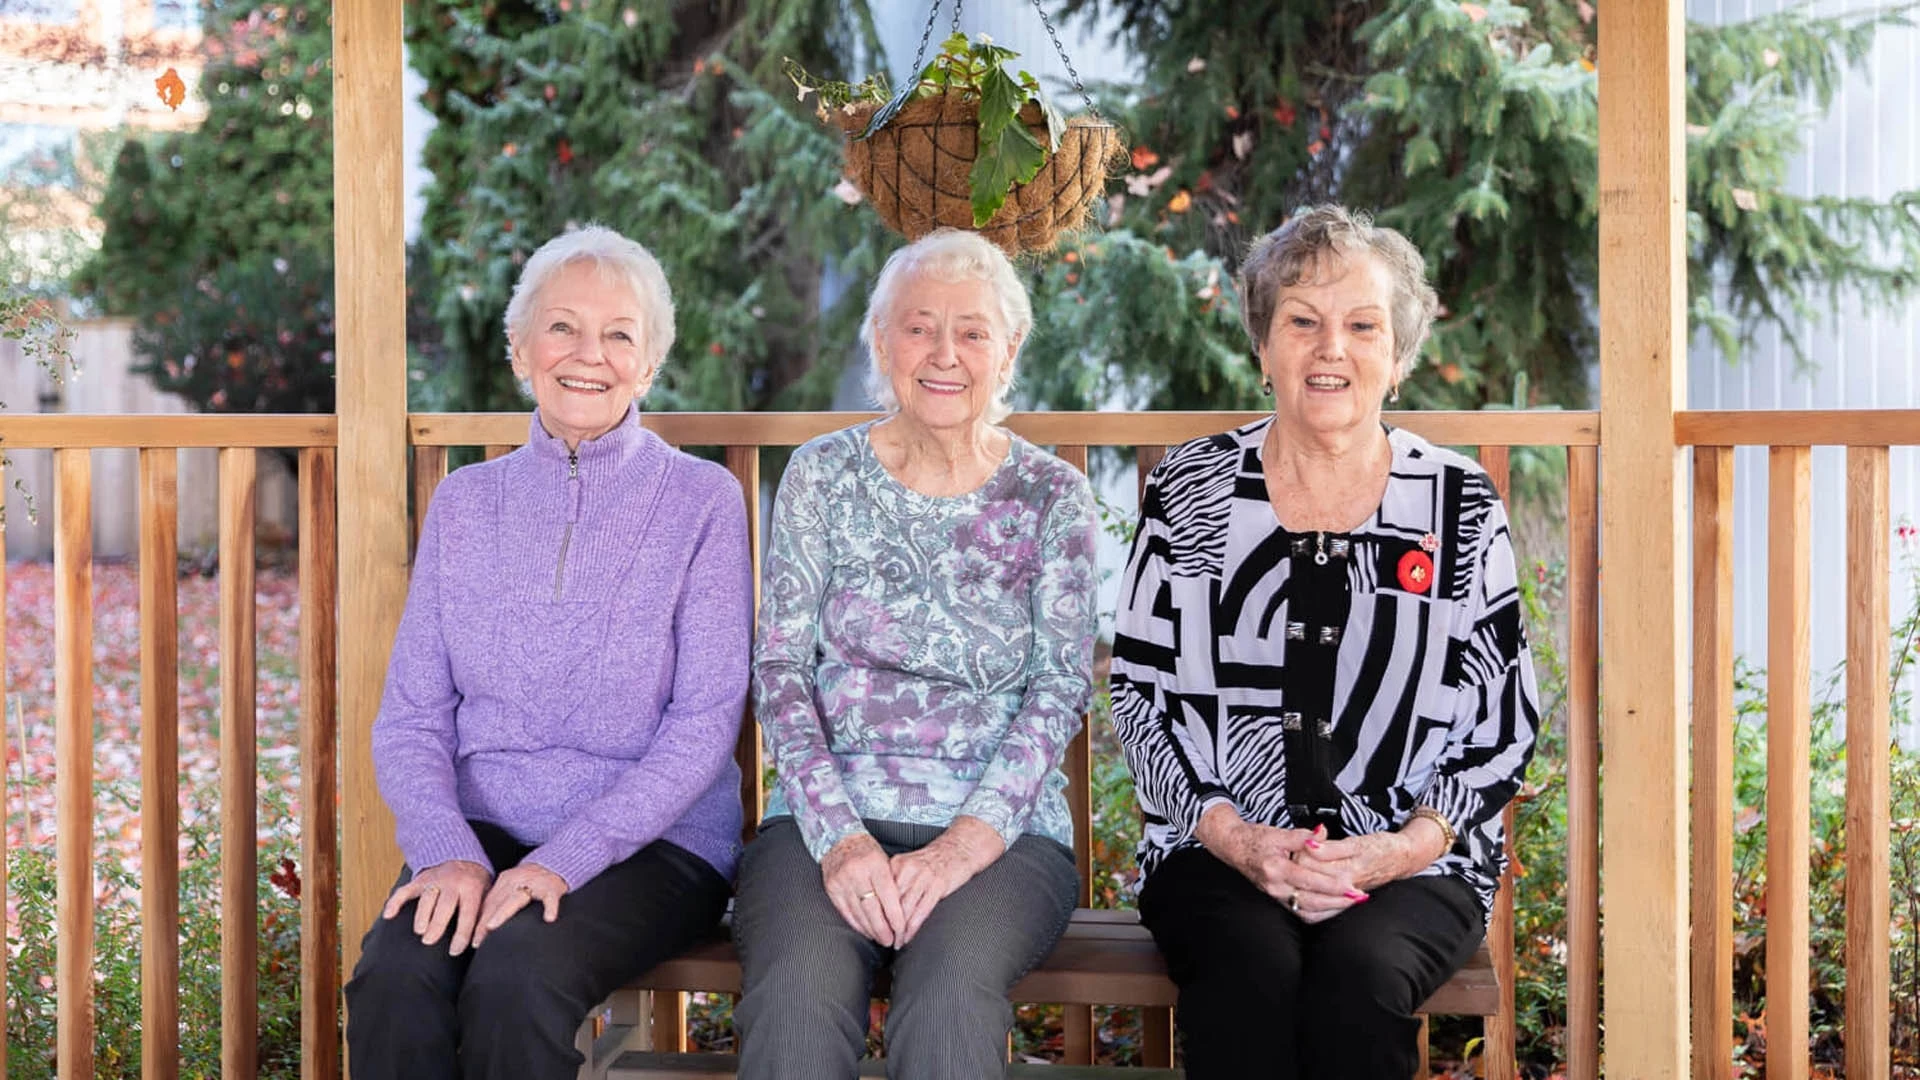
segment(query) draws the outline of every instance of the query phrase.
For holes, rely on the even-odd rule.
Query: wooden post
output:
[[[334,134],[335,236],[337,336],[338,486],[340,685],[341,838],[343,974],[354,968],[360,935],[376,916],[399,863],[390,814],[379,797],[370,761],[370,729],[378,709],[388,655],[403,606],[408,581],[407,460],[402,153],[402,10],[393,0],[336,0],[333,7]]]
[[[1604,759],[1628,765],[1608,772],[1602,799],[1604,956],[1605,1062],[1609,1076],[1678,1078],[1689,1069],[1688,905],[1685,672],[1685,533],[1674,415],[1684,405],[1686,345],[1683,10],[1677,0],[1612,0],[1599,10],[1599,293],[1601,375],[1602,738]]]

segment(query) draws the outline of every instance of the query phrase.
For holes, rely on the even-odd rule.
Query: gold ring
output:
[[[870,890],[859,895],[857,899],[861,901],[865,901],[873,898],[877,895],[875,891]]]

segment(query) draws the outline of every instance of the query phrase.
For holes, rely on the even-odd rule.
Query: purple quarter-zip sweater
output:
[[[529,445],[496,460],[456,470],[437,488],[427,515],[371,741],[377,781],[396,818],[398,846],[416,871],[455,858],[491,866],[467,819],[495,823],[535,849],[526,859],[554,871],[572,890],[659,838],[687,849],[731,879],[740,837],[739,773],[733,757],[748,682],[752,592],[742,491],[727,470],[675,450],[642,427],[632,411],[619,427],[571,452],[533,417]]]

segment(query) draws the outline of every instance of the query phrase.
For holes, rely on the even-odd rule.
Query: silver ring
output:
[[[1299,911],[1299,893],[1296,889],[1288,900],[1288,905],[1291,911],[1297,914]]]

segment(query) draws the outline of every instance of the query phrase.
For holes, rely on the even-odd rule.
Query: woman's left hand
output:
[[[1378,832],[1336,840],[1325,840],[1301,849],[1295,856],[1297,862],[1349,878],[1355,889],[1365,891],[1412,874],[1425,865],[1418,857],[1408,836],[1397,832]]]
[[[900,892],[906,926],[896,947],[902,947],[912,940],[939,902],[951,894],[1004,853],[1005,845],[998,832],[978,818],[961,815],[940,836],[920,849],[891,857],[891,869]]]
[[[561,897],[568,891],[565,881],[552,871],[536,864],[524,863],[498,875],[483,902],[479,924],[474,933],[472,945],[478,948],[488,933],[498,929],[524,907],[536,901],[543,904],[545,921],[551,923],[557,919]]]

